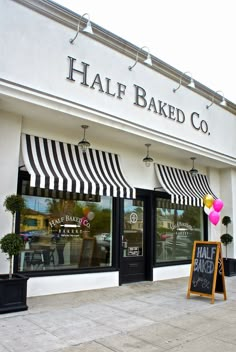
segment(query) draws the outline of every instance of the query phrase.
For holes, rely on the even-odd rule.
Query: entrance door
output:
[[[134,282],[143,281],[147,279],[146,247],[146,236],[144,222],[144,200],[140,199],[131,200],[127,199],[124,200],[123,219],[123,227],[121,233],[121,247],[120,270],[120,284]]]

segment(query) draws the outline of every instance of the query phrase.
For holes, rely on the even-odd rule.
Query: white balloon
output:
[[[87,216],[87,217],[89,221],[93,220],[95,216],[94,212],[89,212]]]
[[[206,206],[204,206],[204,212],[208,215],[214,210],[213,207],[209,208]]]

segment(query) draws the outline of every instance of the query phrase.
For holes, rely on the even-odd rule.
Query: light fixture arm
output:
[[[88,17],[88,24],[90,24],[90,17],[88,13],[86,13],[82,15],[79,22],[77,27],[77,31],[74,37],[74,38],[69,40],[70,43],[73,44],[78,35],[80,29],[80,25],[83,18],[85,18],[83,17],[87,15]]]
[[[214,101],[214,95],[212,98],[212,102],[208,105],[206,105],[206,109],[208,109],[213,105]]]
[[[80,126],[84,129],[83,134],[83,140],[86,140],[85,136],[86,130],[87,128],[88,130],[88,126],[86,125],[85,125]]]
[[[145,144],[145,145],[147,148],[147,157],[149,157],[149,146],[150,148],[151,144]]]
[[[148,53],[148,57],[150,57],[150,52],[148,47],[144,46],[142,47],[138,50],[136,54],[136,58],[134,63],[133,65],[128,67],[130,71],[131,71],[136,64],[137,64],[139,56],[139,52],[140,53],[142,49],[146,48]]]
[[[224,93],[220,90],[219,90],[214,93],[221,93],[222,97],[222,100],[220,104],[224,106],[226,106],[226,102],[225,100]],[[207,105],[206,106],[207,110],[208,109],[212,106],[215,101],[215,97],[213,96],[212,95],[212,100],[211,104]]]
[[[174,94],[178,89],[179,89],[182,84],[182,80],[184,76],[184,75],[189,74],[190,78],[191,78],[190,83],[194,83],[193,82],[192,74],[188,71],[183,73],[182,74],[180,77],[180,81],[178,87],[173,89]]]

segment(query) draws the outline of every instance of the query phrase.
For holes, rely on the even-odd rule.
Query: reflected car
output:
[[[101,265],[99,264],[102,263],[109,264],[110,262],[111,240],[111,234],[107,233],[103,233],[95,236],[96,240],[95,258],[97,259],[97,265]]]
[[[102,233],[100,234],[95,236],[97,243],[101,243],[105,241],[110,241],[111,239],[111,234],[109,233]]]
[[[171,259],[171,258],[176,259],[191,259],[192,255],[193,244],[195,240],[200,240],[200,230],[193,230],[189,231],[180,231],[176,233],[171,232],[167,233],[159,234],[160,239],[157,243],[157,258],[164,260]]]
[[[158,243],[157,249],[159,258],[163,257],[164,258],[182,258],[191,259],[192,255],[193,244],[195,240],[200,240],[200,231],[198,230],[191,230],[193,231],[188,231],[178,232],[177,235],[174,233],[169,233],[161,234],[160,236],[160,240]],[[163,242],[166,244],[163,246],[161,246],[161,242]]]
[[[20,236],[22,236],[25,241],[32,241],[33,238],[39,238],[39,237],[47,235],[47,232],[43,230],[32,230],[30,231],[26,231],[20,232]]]
[[[104,238],[104,241],[106,241],[110,242],[111,240],[111,234],[106,234]]]

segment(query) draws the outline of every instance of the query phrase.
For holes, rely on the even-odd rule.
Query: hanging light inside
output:
[[[197,158],[194,157],[189,158],[192,160],[193,164],[192,165],[192,169],[190,170],[189,171],[192,177],[196,176],[198,174],[198,170],[194,167],[194,160]]]
[[[146,167],[150,167],[150,166],[153,161],[153,157],[152,159],[149,155],[149,146],[150,148],[151,144],[145,144],[145,145],[147,148],[147,154],[145,158],[143,158],[143,162],[144,162]]]
[[[83,125],[81,126],[84,130],[84,133],[83,138],[78,144],[79,147],[82,151],[83,152],[85,153],[88,148],[90,147],[90,143],[86,140],[85,133],[86,135],[86,128],[87,130],[89,126],[87,125]]]

